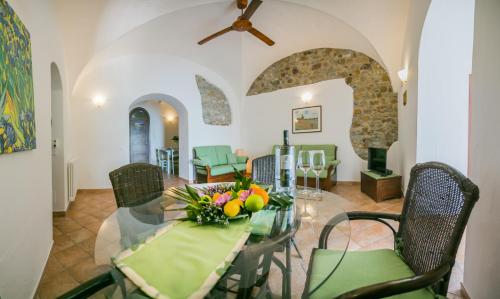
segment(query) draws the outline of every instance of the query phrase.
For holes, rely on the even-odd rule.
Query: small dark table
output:
[[[371,171],[361,171],[361,191],[369,196],[377,202],[389,199],[401,197],[402,193],[401,183],[402,179],[401,175],[396,174],[394,173],[390,175],[384,176]]]

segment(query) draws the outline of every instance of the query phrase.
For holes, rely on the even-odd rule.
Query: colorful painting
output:
[[[0,0],[0,100],[0,154],[31,150],[36,148],[34,98],[32,71],[32,64],[30,34],[17,15],[5,0]]]
[[[322,128],[322,113],[321,106],[314,106],[310,107],[306,107],[294,109],[292,111],[292,126],[293,130],[292,131],[294,134],[299,133],[306,133],[321,132]]]

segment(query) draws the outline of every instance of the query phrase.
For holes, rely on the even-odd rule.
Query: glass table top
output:
[[[337,223],[330,233],[328,249],[345,253],[348,247],[350,238],[350,226],[347,215],[341,207],[346,205],[347,200],[333,193],[322,191],[320,196],[311,192],[304,196],[300,188],[295,197],[295,204],[288,208],[277,211],[273,227],[270,234],[265,236],[251,235],[243,248],[225,274],[207,297],[212,298],[223,298],[244,297],[241,292],[251,294],[255,298],[271,292],[273,298],[300,298],[304,290],[308,265],[312,249],[318,246],[321,231],[334,216]],[[112,265],[112,259],[124,250],[141,243],[158,230],[185,216],[183,211],[165,211],[165,209],[180,208],[183,204],[170,199],[165,194],[142,205],[118,209],[104,221],[97,236],[95,248],[95,263],[99,265]],[[341,262],[343,254],[340,254],[337,261],[332,261],[332,273]],[[309,292],[314,292],[314,286],[310,286]],[[196,187],[203,187],[207,185],[192,185]]]

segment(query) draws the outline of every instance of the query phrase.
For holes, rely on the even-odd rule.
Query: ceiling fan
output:
[[[242,12],[235,22],[230,26],[199,41],[198,44],[201,45],[207,42],[228,32],[233,31],[237,31],[242,32],[246,31],[250,33],[265,43],[269,46],[274,45],[274,41],[258,30],[253,27],[250,19],[257,9],[262,3],[262,0],[253,0],[248,6],[248,0],[237,0],[237,6]]]

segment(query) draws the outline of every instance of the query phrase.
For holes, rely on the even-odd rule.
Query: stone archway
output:
[[[350,133],[351,143],[357,155],[366,160],[368,147],[376,147],[389,148],[398,138],[397,94],[393,92],[392,86],[387,72],[380,63],[363,53],[347,49],[319,48],[293,54],[274,63],[265,70],[255,79],[247,93],[250,96],[282,89],[310,84],[328,80],[344,78],[347,84],[353,88],[354,100],[353,115]]]

